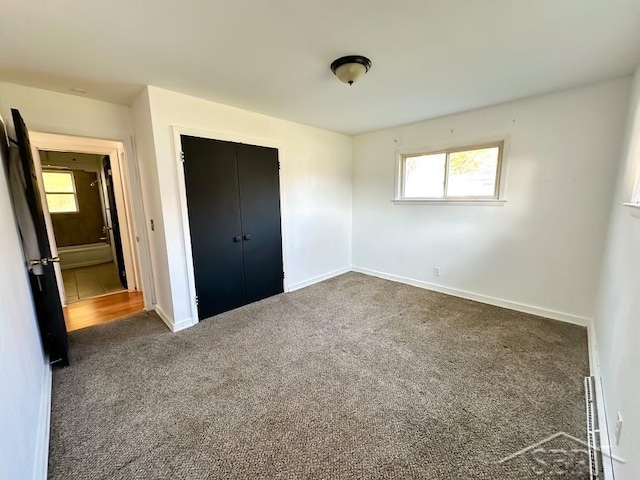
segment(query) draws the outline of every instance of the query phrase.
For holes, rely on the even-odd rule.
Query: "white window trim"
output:
[[[412,204],[417,205],[441,205],[474,206],[503,206],[507,201],[506,199],[494,198],[483,198],[485,197],[476,199],[472,198],[468,199],[446,199],[440,198],[428,199],[393,199],[391,203],[402,205],[408,205]]]
[[[396,204],[431,205],[486,206],[503,206],[506,202],[506,170],[508,153],[510,145],[509,135],[503,135],[474,141],[463,141],[453,144],[415,148],[404,148],[396,150],[395,182],[392,203]],[[494,146],[501,143],[502,145],[496,180],[497,195],[493,197],[445,197],[423,198],[404,198],[403,194],[404,180],[404,162],[406,157],[469,150],[480,148]]]
[[[65,194],[67,195],[72,193],[75,199],[76,209],[75,211],[63,212],[50,212],[51,215],[71,215],[80,213],[80,207],[77,192],[75,180],[75,175],[73,171],[65,168],[55,168],[47,167],[42,169],[43,173],[47,172],[58,173],[67,173],[71,175],[73,190],[73,192],[67,192],[47,191],[45,185],[43,185],[44,194],[46,199],[47,195],[51,194],[55,195],[57,194],[61,195]],[[47,209],[48,207],[48,200],[47,202]]]
[[[639,199],[634,202],[631,202],[623,203],[623,207],[626,207],[629,214],[631,216],[637,219],[640,219],[640,199]]]
[[[634,184],[633,193],[631,201],[623,203],[623,206],[629,207],[633,209],[640,209],[640,171],[636,175],[636,180]],[[638,215],[634,211],[634,216]]]

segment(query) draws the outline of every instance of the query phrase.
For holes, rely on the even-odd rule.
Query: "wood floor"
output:
[[[71,331],[91,326],[116,320],[134,313],[141,312],[144,308],[143,297],[141,292],[122,292],[79,301],[70,304],[64,308],[64,312],[67,331]]]

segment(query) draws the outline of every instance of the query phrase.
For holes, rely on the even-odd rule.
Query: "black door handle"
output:
[[[249,234],[245,234],[244,237],[243,237],[245,241],[247,241],[251,239],[251,235]]]
[[[234,242],[240,242],[242,239],[242,237],[240,236],[234,236],[233,239]]]

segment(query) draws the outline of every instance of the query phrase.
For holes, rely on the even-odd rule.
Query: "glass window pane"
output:
[[[50,213],[74,213],[78,211],[78,209],[75,194],[64,194],[46,194],[47,203],[48,207]]]
[[[448,184],[447,197],[493,197],[495,193],[497,170],[499,151],[498,147],[488,148],[450,153],[449,159]]]
[[[74,192],[73,176],[72,172],[59,172],[43,171],[43,178],[45,192],[57,192],[61,193],[66,192],[70,193]]]
[[[444,183],[446,159],[446,154],[436,154],[405,158],[404,198],[442,198],[444,195]]]

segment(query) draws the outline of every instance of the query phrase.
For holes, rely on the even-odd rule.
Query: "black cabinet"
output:
[[[199,318],[203,319],[228,310],[283,292],[283,272],[278,153],[277,149],[181,135],[185,180]]]

